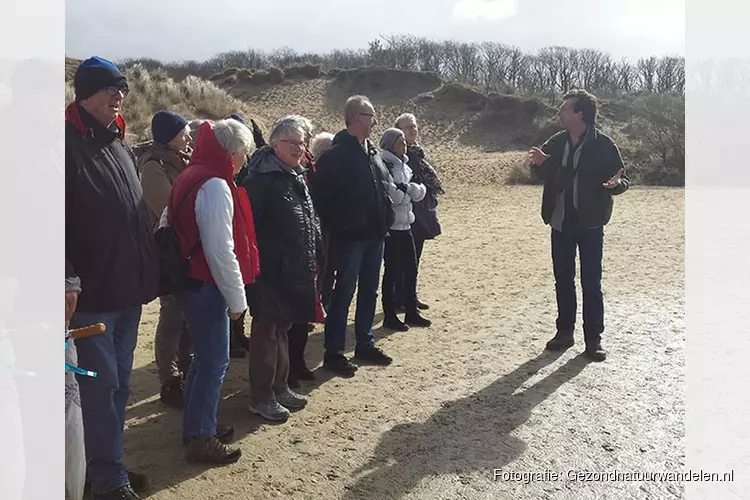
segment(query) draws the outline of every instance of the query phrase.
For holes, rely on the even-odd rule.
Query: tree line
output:
[[[148,68],[162,67],[173,74],[209,77],[230,68],[266,69],[273,67],[284,69],[292,66],[315,65],[326,71],[333,69],[350,69],[372,66],[404,70],[435,72],[444,80],[457,81],[482,88],[486,92],[516,93],[548,97],[553,100],[570,88],[583,88],[600,95],[610,97],[646,93],[685,95],[685,58],[676,56],[646,57],[633,61],[625,59],[615,60],[609,54],[595,49],[552,46],[526,53],[517,47],[495,42],[471,43],[448,40],[440,41],[408,35],[390,36],[370,41],[368,49],[350,50],[335,50],[323,54],[298,52],[287,47],[268,52],[254,49],[224,52],[204,61],[187,61],[172,63],[164,63],[151,59],[133,59],[122,61],[124,67],[140,62]]]

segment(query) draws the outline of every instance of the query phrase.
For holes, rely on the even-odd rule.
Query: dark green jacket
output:
[[[577,206],[579,226],[592,228],[606,225],[610,220],[613,210],[613,201],[612,197],[623,193],[629,189],[631,182],[625,173],[621,178],[621,184],[612,190],[601,186],[624,166],[619,150],[613,140],[598,129],[594,128],[582,146],[577,169]],[[562,166],[565,144],[571,139],[568,131],[561,131],[549,138],[540,148],[551,157],[539,166],[532,164],[531,170],[533,175],[544,182],[541,214],[545,224],[550,224],[560,193],[564,186],[565,180]],[[572,147],[569,154],[573,154]]]

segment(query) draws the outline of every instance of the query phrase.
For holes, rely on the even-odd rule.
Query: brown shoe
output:
[[[198,438],[190,439],[185,450],[185,457],[188,462],[194,463],[217,464],[221,465],[234,463],[238,461],[241,456],[241,450],[238,448],[231,448],[221,442],[214,436],[206,438]]]

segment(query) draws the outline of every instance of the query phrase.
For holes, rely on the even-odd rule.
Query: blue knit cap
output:
[[[181,131],[185,130],[188,124],[187,120],[173,111],[165,110],[161,110],[154,115],[151,122],[151,129],[154,142],[162,145],[166,145],[176,137]]]
[[[97,56],[84,60],[78,67],[74,79],[74,88],[76,96],[76,101],[81,101],[93,95],[100,90],[112,86],[127,90],[127,83],[126,78],[120,71],[115,64],[108,60]]]
[[[236,114],[232,114],[228,116],[227,119],[233,119],[241,123],[247,127],[249,128],[246,122],[245,121],[240,115]]]

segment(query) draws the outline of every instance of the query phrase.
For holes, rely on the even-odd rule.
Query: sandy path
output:
[[[445,235],[426,245],[420,285],[422,298],[433,306],[428,315],[436,324],[430,329],[399,333],[377,330],[380,345],[396,360],[390,368],[362,367],[353,379],[329,378],[325,371],[318,371],[319,381],[303,390],[310,395],[310,406],[282,425],[270,425],[247,413],[247,361],[233,361],[225,384],[219,419],[236,427],[243,458],[235,465],[210,470],[185,464],[180,447],[181,414],[160,404],[153,352],[156,304],[146,307],[136,359],[132,405],[128,413],[125,454],[130,467],[150,473],[154,486],[149,499],[398,499],[679,498],[684,490],[680,484],[663,482],[572,482],[564,479],[568,470],[622,471],[679,471],[683,468],[684,216],[684,190],[635,188],[617,200],[614,217],[605,234],[604,286],[607,329],[604,340],[611,358],[603,364],[587,364],[579,355],[583,337],[579,323],[576,347],[559,357],[542,353],[544,344],[554,332],[555,306],[548,233],[539,216],[541,190],[537,187],[452,188],[440,207]],[[564,475],[561,481],[510,482],[493,480],[493,468],[517,472],[556,472]],[[314,367],[323,358],[320,327],[309,341],[308,358]]]

